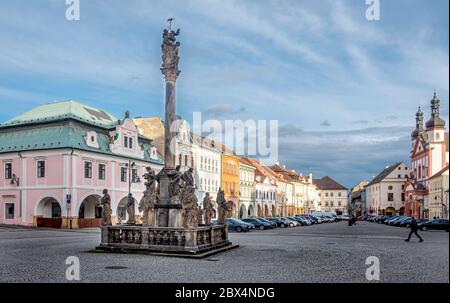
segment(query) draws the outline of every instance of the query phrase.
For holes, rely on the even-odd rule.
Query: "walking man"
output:
[[[422,242],[424,241],[420,236],[418,233],[418,225],[416,220],[415,217],[412,217],[412,220],[410,224],[410,231],[409,235],[407,239],[404,240],[407,242],[409,242],[412,235],[413,233],[421,240],[418,242]]]

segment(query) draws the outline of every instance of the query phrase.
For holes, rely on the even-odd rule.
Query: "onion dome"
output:
[[[436,92],[434,92],[434,96],[430,103],[431,103],[431,108],[432,110],[431,117],[426,123],[426,127],[427,129],[436,128],[444,128],[445,126],[445,121],[439,117],[439,115],[440,99],[437,97]]]
[[[420,105],[416,114],[416,126],[415,130],[411,133],[411,137],[412,139],[416,139],[423,130],[423,119],[424,115],[422,111],[421,110]]]

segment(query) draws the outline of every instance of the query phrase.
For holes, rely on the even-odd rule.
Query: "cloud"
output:
[[[246,112],[246,108],[242,106],[238,108],[234,108],[232,105],[228,104],[214,104],[216,105],[212,105],[202,112],[205,114],[210,114],[214,116],[219,117],[229,114],[233,114],[244,113]]]
[[[312,172],[316,178],[328,175],[350,188],[364,179],[370,180],[372,176],[378,174],[386,165],[401,161],[409,163],[410,133],[410,128],[400,127],[381,127],[379,128],[368,128],[346,131],[311,131],[293,132],[288,136],[280,137],[279,144],[279,160],[290,168],[298,170],[306,174]]]
[[[327,120],[324,121],[320,124],[321,126],[330,127],[331,125],[329,121]]]

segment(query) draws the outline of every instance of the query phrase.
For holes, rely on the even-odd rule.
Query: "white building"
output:
[[[334,212],[339,215],[347,213],[348,201],[348,189],[331,178],[326,176],[321,179],[314,179],[313,182],[317,189],[317,202],[316,211]]]
[[[369,183],[366,188],[366,200],[368,212],[371,214],[380,215],[389,215],[404,214],[404,204],[405,198],[403,192],[405,182],[410,175],[410,171],[406,163],[400,162],[387,167],[372,180]]]
[[[257,208],[255,198],[255,174],[256,168],[249,161],[241,157],[239,167],[239,208],[240,206],[239,214],[239,218],[244,218],[258,215],[257,214]]]

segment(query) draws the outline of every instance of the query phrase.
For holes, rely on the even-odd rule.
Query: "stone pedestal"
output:
[[[192,256],[201,256],[207,255],[238,247],[232,245],[228,240],[228,235],[227,226],[223,225],[211,226],[206,227],[188,228],[154,227],[121,225],[102,227],[101,236],[101,244],[96,250],[102,252],[121,252],[125,253],[129,252],[148,253],[155,253],[169,255]]]
[[[158,203],[156,203],[155,208],[155,221],[157,227],[171,227],[178,228],[182,227],[183,222],[182,215],[182,205],[178,200],[175,204],[169,193],[169,184],[170,180],[167,173],[173,169],[165,167],[161,171],[158,175],[159,185],[160,190]]]

